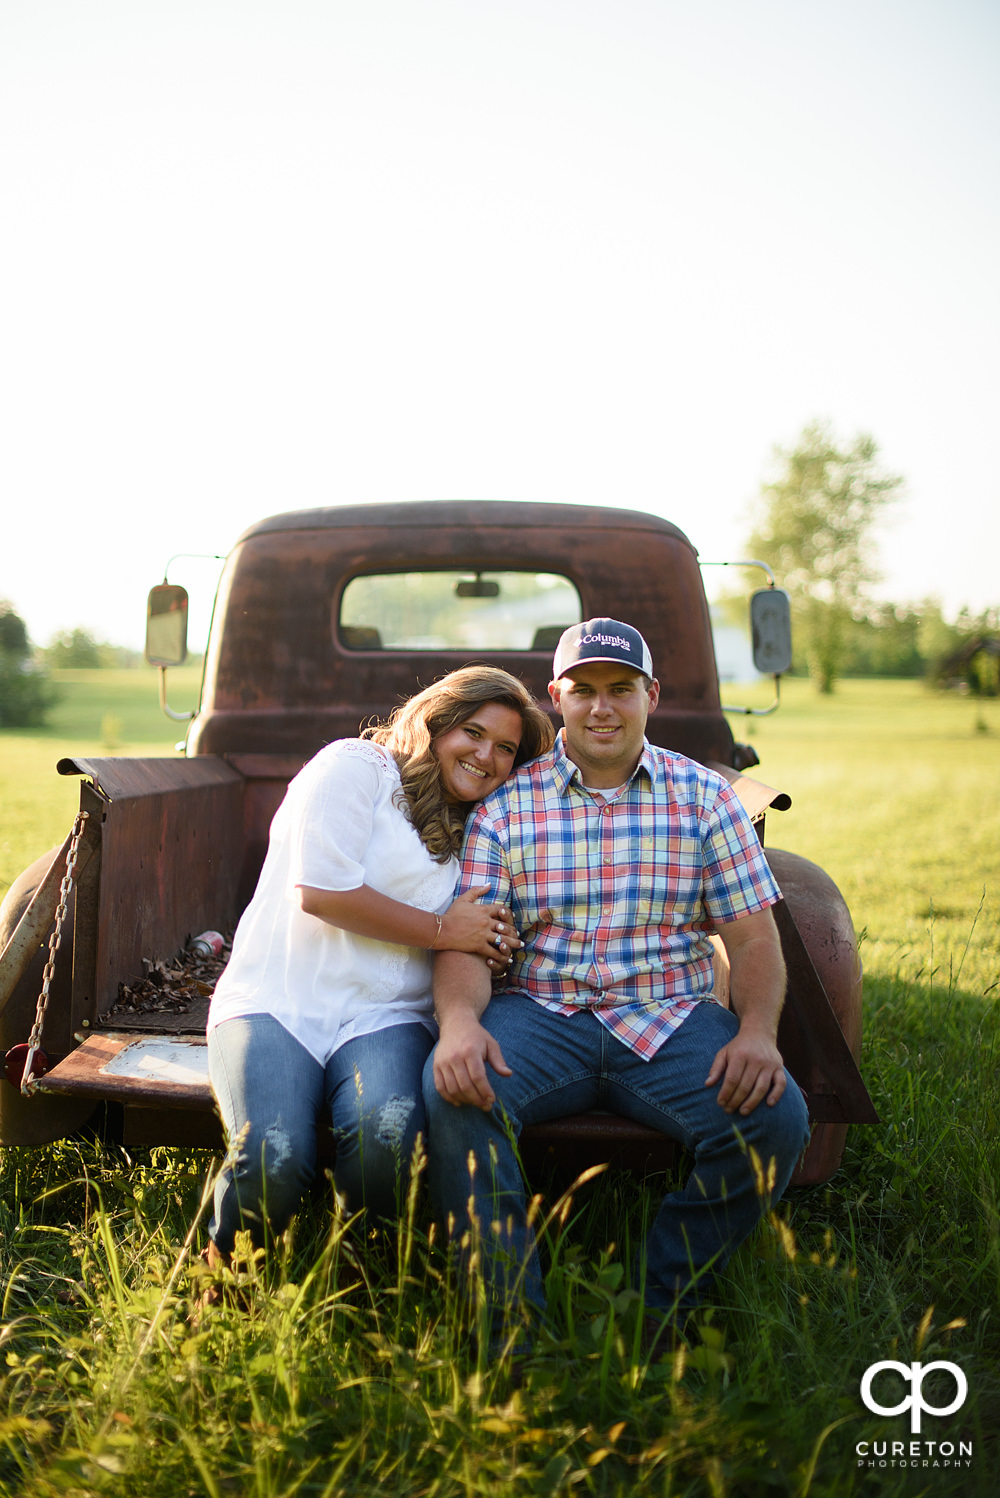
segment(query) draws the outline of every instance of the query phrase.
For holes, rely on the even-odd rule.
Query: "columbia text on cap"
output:
[[[631,626],[610,618],[597,618],[569,627],[561,636],[553,658],[553,679],[557,680],[576,666],[588,662],[620,662],[649,677],[653,675],[651,652],[642,635]]]

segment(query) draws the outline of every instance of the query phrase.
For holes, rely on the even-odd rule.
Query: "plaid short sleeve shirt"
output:
[[[524,945],[495,991],[524,993],[549,1009],[571,1015],[586,1007],[639,1056],[650,1058],[699,1001],[714,1001],[711,935],[715,927],[774,904],[781,896],[744,808],[724,778],[685,757],[647,743],[630,782],[609,797],[584,788],[577,768],[566,756],[561,732],[552,752],[523,767],[477,808],[466,833],[459,889],[486,886],[510,908]]]

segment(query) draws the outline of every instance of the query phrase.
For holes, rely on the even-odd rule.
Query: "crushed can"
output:
[[[221,957],[224,945],[224,938],[222,934],[216,931],[208,930],[190,939],[188,943],[188,951],[199,957]]]

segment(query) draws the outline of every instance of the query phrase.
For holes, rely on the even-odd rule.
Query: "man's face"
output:
[[[563,718],[567,755],[582,770],[584,783],[595,788],[614,788],[627,780],[635,768],[642,753],[644,733],[648,715],[658,701],[659,687],[655,679],[647,691],[643,676],[627,666],[611,662],[583,663],[548,686],[552,702]]]

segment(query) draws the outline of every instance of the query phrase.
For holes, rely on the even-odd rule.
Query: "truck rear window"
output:
[[[540,572],[433,570],[357,576],[344,589],[335,626],[338,640],[345,649],[369,651],[389,650],[473,652],[539,650],[552,651],[563,629],[582,620],[582,603],[575,587],[566,577]]]

